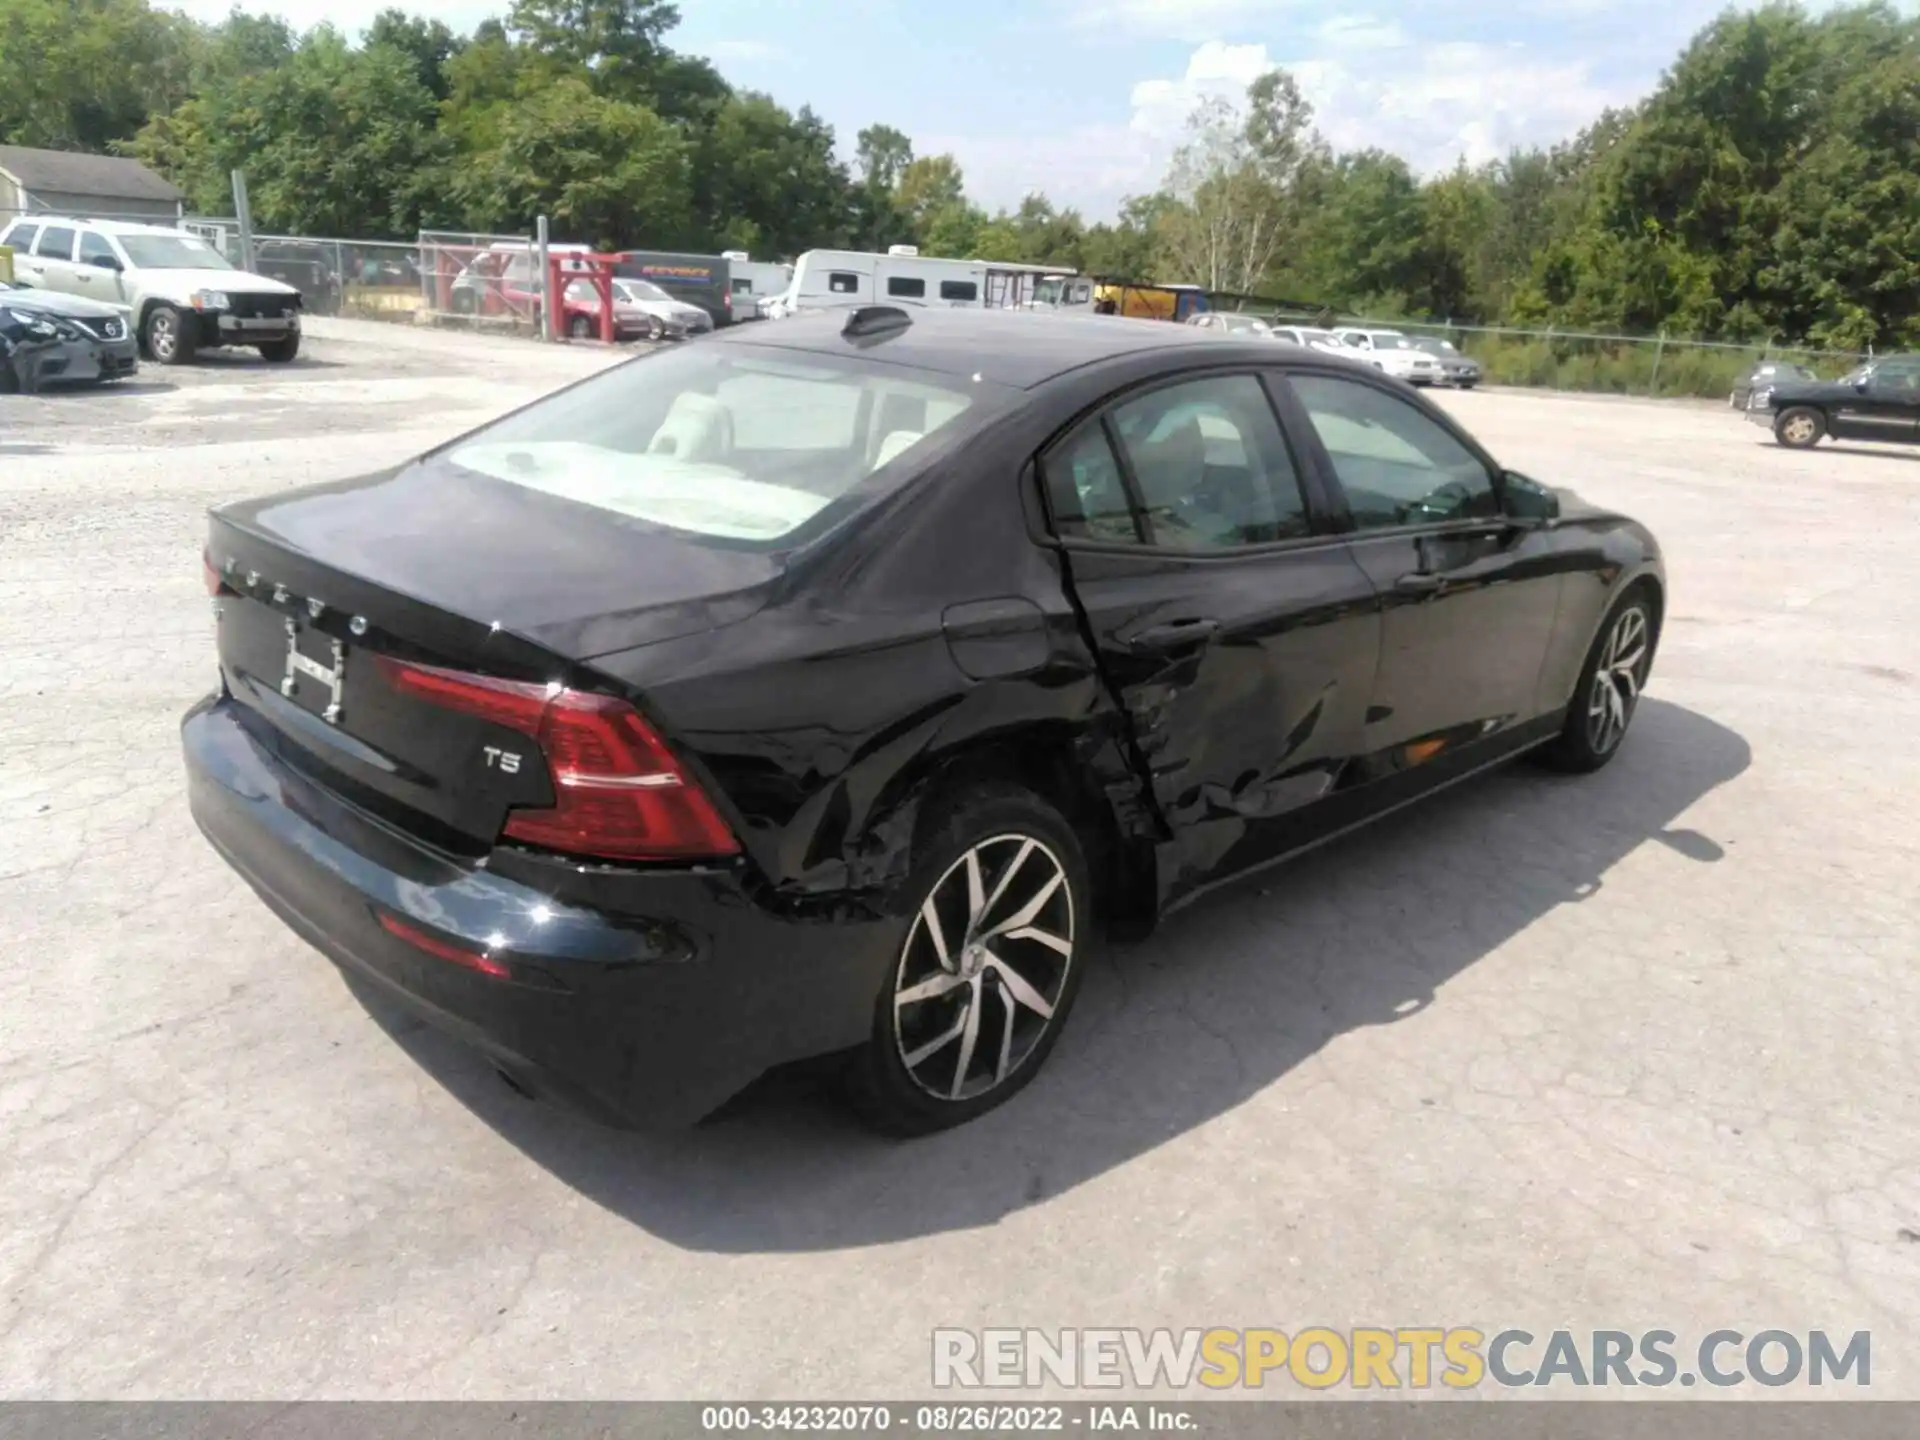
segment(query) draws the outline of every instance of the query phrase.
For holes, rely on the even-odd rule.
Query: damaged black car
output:
[[[1502,467],[1443,412],[1395,381],[1343,357],[1144,321],[875,306],[732,330],[606,371],[389,472],[224,506],[212,514],[204,571],[217,616],[220,684],[182,723],[193,814],[212,845],[314,947],[484,1052],[518,1086],[624,1125],[696,1120],[782,1061],[839,1055],[850,1098],[886,1131],[921,1134],[969,1119],[1015,1095],[1047,1061],[1102,936],[1135,935],[1212,888],[1525,752],[1572,771],[1596,770],[1619,751],[1653,660],[1666,600],[1660,549],[1642,526]]]

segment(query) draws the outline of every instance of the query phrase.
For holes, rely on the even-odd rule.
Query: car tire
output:
[[[197,338],[192,317],[174,306],[161,304],[155,306],[148,312],[142,332],[143,342],[151,358],[161,365],[179,365],[191,362],[197,350]]]
[[[292,362],[300,352],[300,336],[296,334],[279,341],[264,342],[257,347],[262,357],[269,362],[283,364]]]
[[[1775,418],[1772,429],[1777,443],[1789,448],[1805,449],[1814,447],[1826,434],[1826,419],[1820,410],[1806,406],[1794,406],[1783,411]]]
[[[648,328],[645,338],[649,343],[658,344],[662,342],[665,333],[662,321],[658,317],[648,316]]]
[[[594,337],[594,327],[589,317],[582,315],[575,315],[569,319],[567,328],[569,336],[575,339],[590,339]]]
[[[1092,950],[1095,929],[1088,867],[1075,833],[1052,807],[1025,789],[999,784],[973,787],[937,804],[921,827],[907,886],[909,923],[875,1002],[870,1038],[850,1059],[845,1075],[848,1097],[859,1116],[878,1131],[900,1137],[926,1135],[970,1121],[1012,1098],[1039,1072],[1066,1022]]]
[[[1561,734],[1538,753],[1544,764],[1567,773],[1590,773],[1603,767],[1617,754],[1633,718],[1651,668],[1658,641],[1658,613],[1654,590],[1645,585],[1634,585],[1611,607],[1583,665]]]

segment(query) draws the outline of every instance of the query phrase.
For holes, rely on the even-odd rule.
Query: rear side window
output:
[[[0,234],[0,244],[5,244],[19,253],[29,253],[37,237],[40,227],[36,224],[17,223],[7,231]]]
[[[1046,456],[1042,469],[1056,531],[1060,536],[1112,543],[1142,543],[1144,538],[1129,500],[1126,484],[1102,426],[1096,419]]]
[[[1295,468],[1263,386],[1252,374],[1209,377],[1157,389],[1116,407],[1111,416],[1137,487],[1151,544],[1183,551],[1225,549],[1305,537],[1311,527]]]
[[[859,276],[850,272],[830,272],[828,276],[828,288],[831,293],[853,294],[858,292],[859,284]]]
[[[971,281],[955,281],[949,280],[940,282],[939,298],[946,301],[972,302],[977,300],[979,291],[976,283]]]
[[[888,278],[887,291],[889,296],[908,298],[924,298],[926,291],[925,279],[897,276]]]
[[[42,230],[34,252],[39,257],[54,259],[72,259],[75,239],[75,230],[66,227],[48,226]]]

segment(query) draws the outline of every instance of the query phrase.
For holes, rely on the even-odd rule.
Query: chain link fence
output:
[[[1731,398],[1757,365],[1768,362],[1796,365],[1818,378],[1838,378],[1873,357],[1872,353],[1754,343],[1718,342],[1666,336],[1634,336],[1573,330],[1483,326],[1399,319],[1340,319],[1340,326],[1397,330],[1410,336],[1444,340],[1481,366],[1486,384],[1659,397]]]

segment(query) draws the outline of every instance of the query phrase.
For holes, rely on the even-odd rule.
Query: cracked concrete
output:
[[[869,1139],[802,1080],[763,1087],[704,1129],[665,1141],[611,1135],[521,1102],[462,1050],[363,997],[268,914],[195,834],[182,799],[174,725],[211,679],[211,628],[196,562],[207,504],[376,467],[608,361],[603,352],[316,322],[307,358],[285,370],[230,356],[182,373],[150,367],[123,393],[0,398],[0,1395],[11,1397],[897,1397],[927,1389],[932,1326],[1450,1325],[1601,1328],[1872,1330],[1875,1396],[1920,1398],[1920,767],[1911,738],[1920,713],[1920,450],[1780,450],[1727,410],[1493,392],[1445,398],[1508,464],[1643,516],[1668,546],[1673,605],[1649,698],[1616,765],[1587,780],[1509,769],[1194,909],[1147,943],[1100,958],[1050,1068],[1014,1105],[960,1132],[905,1146]]]

